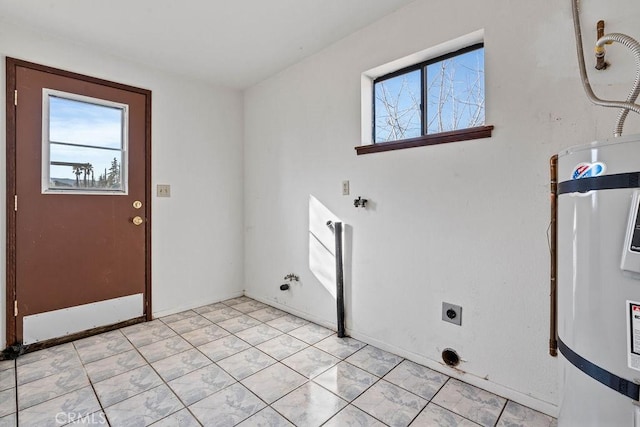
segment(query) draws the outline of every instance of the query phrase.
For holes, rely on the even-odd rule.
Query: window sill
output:
[[[428,135],[404,140],[387,142],[359,146],[355,147],[357,155],[367,154],[409,148],[432,145],[491,137],[494,125],[471,128]]]

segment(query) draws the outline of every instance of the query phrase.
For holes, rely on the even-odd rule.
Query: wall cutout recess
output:
[[[442,307],[442,320],[457,325],[461,325],[461,321],[462,307],[454,304],[443,302]]]
[[[448,348],[442,352],[442,358],[446,365],[452,367],[453,367],[457,366],[460,362],[460,358],[458,354],[454,349]]]

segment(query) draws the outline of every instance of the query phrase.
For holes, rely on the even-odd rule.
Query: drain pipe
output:
[[[558,344],[557,337],[557,217],[558,213],[557,198],[557,169],[558,155],[553,155],[550,159],[550,192],[551,218],[549,226],[550,271],[550,326],[549,349],[549,354],[555,358],[557,355]]]
[[[343,258],[343,240],[342,235],[343,233],[342,222],[336,222],[328,221],[327,226],[333,231],[335,239],[336,276],[336,291],[337,313],[337,336],[341,338],[345,337],[345,324],[344,319],[345,315],[344,302],[344,281]]]

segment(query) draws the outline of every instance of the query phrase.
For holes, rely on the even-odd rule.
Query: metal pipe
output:
[[[550,159],[550,192],[551,218],[549,226],[550,271],[550,325],[549,354],[554,357],[557,356],[558,343],[557,338],[557,217],[558,213],[557,200],[557,171],[558,155],[553,155]]]
[[[594,104],[605,107],[620,108],[640,114],[640,105],[630,102],[615,101],[598,98],[594,93],[589,81],[586,69],[584,55],[582,39],[582,35],[579,16],[578,5],[578,0],[572,0],[572,13],[574,26],[574,30],[576,42],[576,48],[578,59],[578,63],[583,87],[588,99]]]
[[[626,101],[634,104],[640,93],[640,43],[631,37],[624,34],[616,33],[612,33],[603,36],[598,39],[595,47],[604,49],[604,45],[617,42],[631,50],[634,55],[636,63],[636,74],[632,88]],[[623,109],[619,114],[617,118],[614,136],[621,136],[626,118],[629,112],[629,109]]]
[[[344,282],[343,259],[343,246],[342,237],[343,231],[342,226],[342,222],[334,222],[335,247],[336,269],[336,290],[337,312],[337,336],[341,338],[345,336],[344,311]]]
[[[596,60],[596,64],[595,68],[598,70],[603,70],[607,68],[607,64],[605,60],[605,49],[602,47],[596,47],[595,52]],[[605,24],[603,20],[597,21],[597,40],[604,36],[604,32]]]

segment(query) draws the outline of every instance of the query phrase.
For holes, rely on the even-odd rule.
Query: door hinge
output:
[[[18,302],[16,299],[14,302],[14,317],[17,317],[18,315]]]
[[[18,104],[18,93],[17,89],[15,90],[14,91],[14,105],[17,106]]]
[[[14,211],[16,211],[17,213],[18,207],[18,196],[16,195],[14,195]]]

